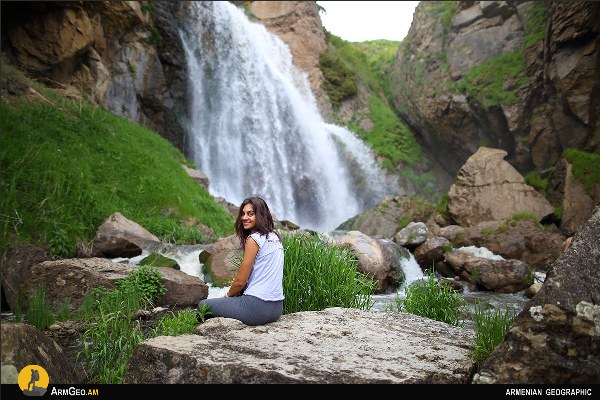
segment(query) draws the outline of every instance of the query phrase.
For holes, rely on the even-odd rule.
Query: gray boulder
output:
[[[257,327],[247,326],[236,320],[225,318],[213,318],[198,327],[197,335],[165,336],[148,339],[136,347],[126,366],[125,383],[160,383],[164,384],[197,383],[468,383],[473,365],[470,355],[473,338],[473,331],[406,313],[386,313],[339,308],[330,308],[316,312],[301,312],[285,315],[277,322]]]
[[[82,377],[77,374],[75,369],[65,356],[61,348],[55,341],[48,337],[31,325],[26,324],[3,321],[1,325],[1,346],[2,384],[5,378],[4,373],[15,369],[19,371],[29,365],[39,365],[48,372],[50,384],[74,384],[82,382]]]

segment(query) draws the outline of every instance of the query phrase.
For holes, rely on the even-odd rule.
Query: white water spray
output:
[[[238,205],[248,196],[256,194],[264,197],[277,219],[293,221],[302,227],[322,231],[332,230],[347,219],[377,204],[384,196],[396,194],[395,184],[388,184],[370,149],[345,128],[325,123],[318,112],[306,75],[293,66],[291,53],[284,43],[259,23],[250,22],[243,12],[228,2],[204,2],[191,2],[188,24],[181,34],[186,54],[190,89],[188,139],[188,152],[191,159],[210,179],[210,193]]]

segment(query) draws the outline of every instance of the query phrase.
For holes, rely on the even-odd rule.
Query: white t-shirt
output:
[[[258,244],[259,248],[244,294],[254,296],[266,301],[278,301],[284,299],[282,280],[283,278],[284,256],[283,246],[278,237],[273,231],[266,235],[262,235],[258,232],[254,232],[249,236]]]

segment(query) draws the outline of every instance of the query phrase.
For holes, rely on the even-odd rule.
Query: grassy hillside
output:
[[[24,240],[48,246],[53,254],[66,257],[75,255],[78,240],[89,246],[98,227],[111,213],[118,212],[138,223],[163,240],[175,243],[195,243],[211,241],[217,237],[233,233],[233,221],[223,208],[183,170],[181,163],[187,163],[183,154],[158,134],[136,124],[86,104],[61,97],[54,91],[28,80],[16,70],[2,62],[2,82],[0,154],[0,255],[16,241]],[[215,232],[210,236],[200,231],[198,222],[207,226]]]

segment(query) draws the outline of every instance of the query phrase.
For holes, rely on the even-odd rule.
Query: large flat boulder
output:
[[[341,308],[330,308],[322,311],[302,312],[284,315],[279,321],[261,326],[248,326],[234,319],[222,318],[209,319],[197,328],[196,335],[164,336],[148,339],[136,347],[128,363],[125,375],[125,383],[161,383],[166,384],[185,383],[468,383],[474,364],[470,356],[473,343],[473,331],[406,313],[388,313]]]
[[[29,277],[23,284],[22,289],[26,299],[39,287],[44,288],[47,302],[51,308],[58,309],[68,298],[70,308],[74,310],[81,306],[87,292],[92,289],[103,286],[109,289],[114,289],[116,281],[127,277],[137,266],[119,263],[103,258],[94,258],[78,259],[74,258],[42,262],[29,267]],[[167,268],[156,268],[167,290],[155,304],[159,306],[196,306],[200,300],[207,298],[208,294],[208,287],[200,278],[189,275],[184,272]]]

